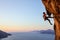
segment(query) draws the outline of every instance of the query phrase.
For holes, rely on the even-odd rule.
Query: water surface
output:
[[[11,32],[12,36],[10,36],[7,38],[1,39],[4,40],[54,40],[54,35],[52,34],[42,34],[35,32],[15,32],[17,33],[12,33]]]

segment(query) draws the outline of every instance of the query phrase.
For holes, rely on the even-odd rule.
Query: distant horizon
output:
[[[46,30],[44,31],[49,30],[54,30],[52,29],[43,29],[41,30],[35,30],[25,31],[8,31],[0,30],[2,31],[11,33],[12,32],[12,33],[17,32],[32,32],[39,31]]]

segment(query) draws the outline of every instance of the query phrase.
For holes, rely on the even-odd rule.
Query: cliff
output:
[[[12,35],[1,30],[0,31],[0,39],[4,38],[8,38],[6,37],[10,36]]]

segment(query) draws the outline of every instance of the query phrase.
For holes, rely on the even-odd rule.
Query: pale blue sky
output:
[[[29,28],[31,26],[32,27],[32,25],[36,26],[36,28],[40,28],[41,27],[41,28],[45,28],[46,27],[46,28],[52,28],[52,26],[50,26],[50,24],[47,21],[45,23],[42,16],[42,12],[44,12],[45,10],[44,7],[42,3],[41,0],[0,0],[0,25],[4,25],[4,26],[7,26],[12,28],[13,26],[16,26],[16,27],[18,26],[19,27],[21,28],[22,27],[23,28],[24,25],[26,27],[28,25]],[[48,24],[48,25],[47,24]],[[37,26],[36,26],[37,25]],[[34,28],[35,28],[35,27]]]

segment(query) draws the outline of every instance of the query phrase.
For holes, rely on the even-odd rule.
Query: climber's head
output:
[[[45,14],[45,12],[42,13]]]

